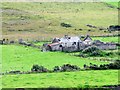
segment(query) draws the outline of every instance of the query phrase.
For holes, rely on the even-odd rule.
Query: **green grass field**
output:
[[[109,4],[116,7],[120,7],[118,2],[106,2]]]
[[[55,73],[47,73],[35,74],[13,75],[4,75],[2,79],[2,87],[5,88],[18,88],[22,87],[27,88],[46,88],[50,87],[69,88],[83,88],[96,87],[100,87],[106,85],[118,85],[118,70],[102,70],[100,71],[87,71],[71,72]]]
[[[28,71],[31,70],[31,69],[34,63],[35,64],[42,65],[46,67],[47,68],[51,69],[55,66],[60,66],[64,64],[71,64],[80,66],[82,69],[84,64],[90,65],[88,64],[90,63],[101,64],[107,63],[108,62],[104,62],[93,60],[91,60],[87,59],[74,56],[71,56],[71,55],[60,52],[41,52],[40,50],[29,47],[20,46],[10,45],[3,45],[2,48],[2,71],[4,72],[14,70]]]
[[[29,88],[56,87],[66,87],[64,88],[71,87],[85,88],[88,87],[100,87],[106,85],[117,85],[118,83],[118,70],[105,70],[97,71],[91,70],[93,71],[82,71],[74,72],[56,73],[51,73],[35,74],[17,75],[6,75],[2,76],[2,87],[5,88],[18,88],[20,87]],[[59,66],[65,64],[71,64],[80,66],[82,69],[84,64],[90,65],[88,64],[90,63],[98,64],[103,64],[108,63],[110,62],[105,62],[97,60],[87,59],[74,56],[71,56],[70,54],[59,52],[41,52],[40,50],[29,47],[27,47],[16,45],[5,45],[1,46],[0,47],[2,47],[2,72],[4,72],[14,70],[26,71],[30,71],[31,68],[33,64],[43,65],[49,69],[51,69],[55,66],[57,65]]]
[[[93,40],[99,40],[103,42],[109,42],[118,43],[119,39],[119,37],[92,37]]]
[[[2,38],[7,38],[15,41],[21,38],[28,41],[41,40],[41,41],[50,40],[55,37],[61,37],[67,34],[73,36],[86,35],[88,34],[92,36],[113,35],[119,34],[116,32],[109,32],[105,30],[100,30],[97,28],[91,28],[86,26],[86,24],[91,24],[100,28],[106,28],[111,25],[118,25],[118,11],[117,7],[118,7],[117,3],[113,2],[107,4],[102,2],[94,3],[87,2],[73,3],[70,2],[66,3],[62,3],[52,2],[48,3],[28,2],[2,2]],[[2,87],[5,88],[45,88],[50,87],[73,88],[80,88],[97,87],[101,87],[105,85],[118,85],[118,70],[92,70],[88,71],[65,72],[51,73],[44,73],[30,74],[4,75],[0,77],[0,81],[2,81]],[[54,66],[60,66],[64,64],[69,64],[78,65],[82,69],[84,64],[89,65],[91,63],[99,65],[102,64],[106,64],[110,62],[101,61],[98,59],[103,58],[108,58],[117,59],[117,55],[109,57],[91,57],[85,58],[77,57],[69,53],[57,52],[41,52],[38,48],[27,47],[19,45],[0,45],[0,55],[2,55],[0,62],[0,67],[2,64],[2,70],[0,72],[8,72],[14,70],[26,71],[30,71],[34,63],[35,64],[42,65],[47,68],[52,70]],[[95,40],[100,40],[104,42],[111,42],[118,43],[118,37],[91,37]],[[62,27],[60,24],[64,22],[65,23],[71,24],[72,27],[68,28]],[[33,44],[40,46],[45,42],[39,42]],[[115,7],[111,8],[108,4],[109,4]],[[118,52],[115,50],[111,52]],[[109,50],[106,52],[110,52]]]

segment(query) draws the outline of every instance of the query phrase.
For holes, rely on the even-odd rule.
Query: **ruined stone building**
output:
[[[62,38],[54,38],[52,42],[52,43],[45,45],[44,48],[45,49],[49,51],[59,51],[68,52],[72,52],[79,51],[85,49],[85,48],[93,45],[97,47],[102,50],[111,49],[116,49],[116,44],[112,43],[105,43],[98,40],[93,41],[91,37],[88,35],[83,39],[85,40],[82,40],[78,37],[77,36],[73,37],[71,37],[66,35]]]
[[[105,43],[98,40],[96,40],[91,44],[97,46],[98,48],[102,50],[106,50],[111,49],[111,50],[116,49],[116,44],[114,43]]]
[[[51,44],[48,44],[46,48],[51,51],[70,51],[68,50],[73,51],[77,51],[78,49],[78,43],[81,42],[80,38],[76,36],[77,37],[71,37],[66,35],[62,38],[54,38]]]

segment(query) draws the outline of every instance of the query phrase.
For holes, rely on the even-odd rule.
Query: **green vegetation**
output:
[[[27,88],[36,88],[55,87],[68,88],[72,88],[76,87],[81,88],[96,87],[100,87],[106,85],[118,85],[118,70],[101,70],[96,71],[92,70],[93,71],[87,71],[71,72],[54,73],[47,73],[35,74],[31,74],[15,75],[4,75],[2,81],[2,87],[5,88],[12,88],[10,87],[18,88],[22,87]]]
[[[55,66],[60,66],[64,64],[71,64],[80,66],[82,68],[84,64],[95,63],[93,64],[98,64],[98,65],[107,63],[109,62],[107,62],[92,60],[87,59],[74,56],[72,54],[72,57],[69,53],[67,54],[60,52],[41,52],[40,50],[29,47],[20,46],[10,45],[5,45],[1,46],[2,48],[2,72],[4,72],[14,70],[26,71],[30,71],[31,67],[34,65],[32,64],[36,64],[44,66],[49,69],[51,69]]]
[[[97,70],[99,71],[86,71],[70,72],[54,73],[50,73],[32,74],[14,75],[4,75],[2,79],[2,85],[4,88],[15,87],[13,88],[23,87],[28,88],[33,87],[31,88],[40,87],[71,87],[83,87],[81,88],[90,87],[100,87],[106,85],[117,85],[118,83],[117,78],[118,80],[118,71],[116,70],[105,70],[101,71]],[[58,52],[41,52],[40,50],[30,47],[11,45],[2,45],[2,52],[3,50],[2,57],[2,72],[4,72],[14,70],[26,71],[30,71],[31,68],[33,64],[36,64],[44,66],[49,69],[53,69],[54,66],[60,66],[64,64],[70,64],[77,65],[82,68],[84,64],[88,65],[91,63],[99,65],[102,64],[108,64],[108,62],[98,61],[100,60],[95,60],[84,58],[77,57],[66,53]],[[103,81],[104,79],[104,83]],[[110,78],[112,79],[109,79]],[[24,83],[21,83],[22,82]]]
[[[109,4],[116,7],[120,7],[119,4],[119,2],[106,2]]]
[[[117,25],[118,23],[118,9],[116,8],[111,8],[105,3],[100,3],[102,2],[97,3],[93,2],[95,3],[85,2],[87,3],[82,2],[78,3],[70,3],[72,2],[64,3],[59,3],[55,2],[43,3],[27,2],[25,3],[21,2],[17,3],[17,2],[12,3],[4,2],[5,3],[2,3],[3,14],[2,12],[3,20],[2,25],[3,25],[2,29],[3,33],[3,38],[16,39],[22,37],[20,38],[29,39],[44,39],[49,39],[55,37],[60,37],[66,34],[71,35],[81,35],[79,34],[86,35],[86,33],[89,33],[91,35],[109,35],[118,34],[118,32],[111,32],[113,33],[106,32],[103,30],[99,30],[99,28],[91,28],[85,25],[90,24],[91,24],[97,27],[107,28],[108,26],[113,25]],[[61,26],[61,23],[66,23],[71,25],[72,27],[67,28]]]
[[[102,51],[104,52],[101,56],[97,55],[99,56],[93,56],[82,54],[81,52],[76,54],[80,55],[82,57],[88,57],[86,58],[94,60],[98,60],[102,61],[100,60],[105,61],[109,61],[118,60],[120,56],[120,52],[117,50],[106,50]]]
[[[99,56],[106,56],[104,54],[106,53],[104,52],[96,47],[97,46],[92,46],[85,48],[82,52],[83,56],[84,54],[88,56],[94,56],[92,57]]]
[[[90,70],[88,69],[93,70],[102,70],[115,69],[120,69],[120,60],[117,60],[113,62],[108,64],[104,64],[99,66],[95,64],[90,63],[90,66],[89,66],[85,64],[84,67],[86,70]]]
[[[93,46],[94,47],[89,47],[85,49],[79,53],[77,53],[79,52],[75,53],[81,57],[85,57],[89,59],[97,60],[108,61],[119,60],[120,51],[118,50],[100,50],[97,48]]]
[[[18,40],[20,37],[26,41],[32,41],[36,40],[43,41],[51,40],[51,38],[60,37],[66,34],[73,36],[75,35],[79,36],[80,35],[84,35],[88,34],[91,36],[115,35],[119,33],[117,31],[113,32],[108,32],[107,29],[110,25],[118,25],[118,4],[114,2],[115,3],[108,2],[108,4],[102,2],[94,3],[87,2],[73,3],[70,2],[66,3],[48,2],[50,3],[26,2],[3,2],[2,5],[2,38],[7,38],[13,40]],[[52,52],[41,52],[39,49],[20,45],[0,45],[0,50],[2,50],[2,53],[0,52],[2,56],[2,61],[0,64],[2,63],[2,72],[8,72],[14,70],[26,71],[30,71],[33,65],[40,65],[39,70],[44,67],[51,70],[56,66],[61,66],[66,64],[76,65],[83,69],[84,64],[89,65],[90,63],[98,65],[103,64],[107,64],[111,61],[107,60],[108,59],[116,60],[120,53],[116,50],[107,50],[103,52],[110,54],[102,57],[89,57],[85,58],[74,56],[81,52],[74,53]],[[22,87],[27,88],[41,88],[54,87],[69,88],[76,87],[80,88],[97,87],[101,87],[105,85],[118,85],[118,70],[96,70],[98,71],[93,70],[87,71],[66,72],[46,73],[27,74],[5,75],[2,76],[2,88],[18,88]],[[118,43],[118,37],[91,37],[95,40],[100,40],[104,42],[111,42]],[[34,44],[38,46],[43,46],[41,45],[47,42],[35,42]],[[85,25],[90,24],[97,28],[91,28]],[[99,29],[102,28],[102,30]],[[0,79],[1,81],[1,76]]]
[[[119,50],[106,50],[104,51],[110,55],[106,56],[107,57],[115,58],[119,58],[120,52]]]
[[[118,38],[120,37],[115,36],[117,37],[92,37],[93,40],[99,40],[105,42],[111,42],[118,43]]]
[[[31,71],[36,72],[47,72],[48,70],[48,69],[42,66],[37,65],[33,65],[31,69]]]

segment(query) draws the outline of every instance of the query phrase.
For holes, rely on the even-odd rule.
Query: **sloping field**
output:
[[[3,45],[2,48],[2,72],[4,72],[14,70],[26,71],[30,71],[33,65],[35,64],[42,65],[49,69],[51,69],[55,66],[60,66],[64,64],[71,64],[80,66],[82,69],[84,64],[90,65],[88,64],[91,63],[92,63],[100,65],[100,64],[109,63],[107,62],[99,61],[95,60],[91,60],[87,59],[74,56],[72,56],[69,54],[64,53],[60,52],[41,52],[40,50],[29,47],[20,46],[10,45]]]
[[[20,38],[31,39],[49,39],[55,37],[60,37],[64,35],[64,34],[75,35],[84,35],[88,34],[93,35],[109,35],[116,34],[119,32],[114,32],[110,33],[105,30],[100,30],[99,31],[99,27],[105,28],[106,28],[110,25],[114,25],[118,24],[118,11],[117,7],[111,8],[108,4],[104,3],[99,3],[101,2],[95,3],[82,3],[84,2],[76,3],[54,3],[56,2],[50,3],[37,3],[33,2],[27,3],[18,2],[14,3],[13,2],[11,3],[2,3],[2,11],[3,17],[2,15],[3,20],[2,24],[3,38],[15,39]],[[61,26],[61,23],[66,23],[71,25],[72,27],[67,28]],[[98,28],[91,28],[85,25],[87,24],[91,24],[97,27],[98,27]]]

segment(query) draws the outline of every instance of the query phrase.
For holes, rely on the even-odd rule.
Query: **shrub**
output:
[[[114,68],[112,69],[120,69],[120,60],[115,60],[113,64],[113,66]]]
[[[81,30],[84,30],[80,28],[79,30],[83,31]]]
[[[102,54],[98,51],[94,51],[89,55],[92,56],[100,56]]]
[[[61,68],[59,66],[55,66],[53,69],[53,71],[58,72],[56,71],[61,71]]]
[[[75,65],[65,64],[61,66],[55,66],[53,69],[54,72],[60,71],[64,72],[65,71],[74,71],[79,70],[81,69],[77,66]]]
[[[73,27],[69,24],[63,23],[61,23],[61,26],[64,27],[68,28],[69,27]]]
[[[87,31],[92,31],[90,29]]]
[[[99,49],[95,46],[90,46],[86,48],[81,52],[84,53],[92,53],[94,51],[98,51]]]
[[[48,69],[43,67],[44,66],[34,65],[33,66],[31,69],[31,71],[36,72],[48,72]]]
[[[90,69],[95,70],[99,70],[100,69],[98,65],[94,64],[91,64],[89,67]]]
[[[104,70],[109,69],[108,65],[109,67],[109,64],[104,64],[99,66],[100,68],[100,70]]]
[[[62,71],[72,71],[79,70],[81,69],[77,66],[76,65],[64,64],[65,65],[61,66]]]
[[[90,69],[88,65],[84,64],[84,68],[85,70],[89,70]]]
[[[104,56],[105,54],[105,52],[104,52],[95,46],[90,46],[86,48],[82,51],[83,54],[87,54],[87,56]]]
[[[120,60],[117,60],[112,63],[106,64],[104,64],[99,66],[95,64],[91,64],[90,62],[90,66],[84,65],[85,70],[86,68],[92,70],[100,70],[113,69],[120,69]]]
[[[80,53],[80,55],[79,56],[84,58],[88,57],[84,54]]]
[[[104,55],[108,56],[113,55],[115,53],[109,52]]]
[[[8,73],[17,74],[21,72],[22,71],[16,70],[18,71],[11,71]]]

